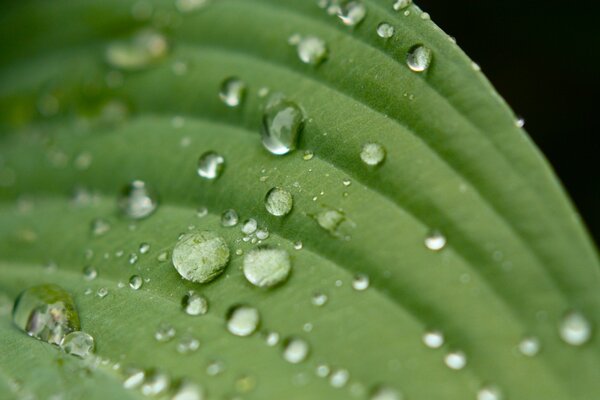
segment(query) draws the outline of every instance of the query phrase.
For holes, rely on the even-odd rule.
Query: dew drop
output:
[[[121,41],[117,41],[110,43],[106,50],[105,56],[106,60],[112,67],[125,70],[137,70],[147,67],[163,58],[167,53],[169,49],[168,43],[166,39],[162,34],[152,30],[144,30],[136,34],[128,40]]]
[[[143,370],[135,368],[131,368],[126,371],[124,378],[123,383],[124,388],[129,389],[133,389],[137,388],[144,382],[145,378],[145,373]]]
[[[291,264],[289,255],[287,251],[280,249],[275,249],[267,247],[260,247],[249,252],[244,256],[243,265],[243,273],[247,280],[255,286],[263,288],[269,288],[281,283],[287,279],[291,270]]]
[[[347,370],[343,369],[340,369],[333,371],[329,379],[330,385],[335,388],[341,388],[345,386],[349,380],[350,376],[349,372]]]
[[[412,0],[398,0],[393,4],[393,8],[395,11],[399,11],[402,10],[406,8],[412,4]]]
[[[97,218],[91,221],[91,231],[94,236],[101,236],[105,234],[110,231],[111,227],[110,223],[106,220],[101,218]]]
[[[366,15],[367,10],[364,4],[360,1],[350,1],[342,5],[337,8],[337,15],[344,24],[348,26],[355,27],[363,21]]]
[[[162,251],[157,257],[157,261],[162,262],[164,262],[168,260],[169,255],[168,251]]]
[[[232,227],[238,224],[239,220],[239,218],[237,212],[233,209],[228,209],[223,212],[221,216],[221,225],[224,227]]]
[[[384,22],[382,22],[377,26],[377,30],[376,31],[378,36],[385,39],[389,38],[393,36],[395,31],[394,27],[388,23]]]
[[[246,90],[246,84],[239,79],[234,77],[230,77],[223,81],[220,89],[219,96],[223,103],[230,107],[235,107],[239,106],[242,102],[245,96]]]
[[[176,347],[177,351],[181,354],[185,354],[190,353],[195,351],[199,348],[200,344],[200,342],[196,339],[192,337],[187,337],[183,338],[178,342]]]
[[[31,336],[46,342],[59,345],[68,333],[80,330],[79,316],[71,295],[59,286],[51,284],[46,284],[32,287],[21,292],[15,301],[12,314],[15,325]]]
[[[272,215],[277,216],[284,216],[288,214],[291,210],[293,206],[293,198],[290,192],[284,189],[278,187],[274,187],[268,191],[265,197],[265,207],[268,212]]]
[[[266,240],[269,236],[269,232],[267,228],[262,228],[256,231],[256,235],[257,239],[262,240]]]
[[[193,316],[202,315],[206,314],[208,310],[208,301],[204,296],[200,295],[193,291],[189,291],[182,299],[182,307],[186,314]]]
[[[424,333],[422,339],[423,343],[428,347],[432,349],[436,349],[441,347],[444,343],[444,337],[443,333],[439,331],[433,330],[434,331],[429,331]]]
[[[83,270],[84,278],[89,281],[93,280],[97,277],[98,273],[96,268],[92,266],[86,266]]]
[[[371,393],[369,400],[402,400],[403,396],[396,390],[386,386],[377,386]]]
[[[307,358],[309,351],[309,346],[307,342],[302,339],[298,338],[289,338],[284,342],[283,357],[285,360],[293,364],[301,363]]]
[[[331,372],[330,367],[326,364],[318,364],[315,369],[315,374],[319,377],[323,378],[327,377],[330,373]]]
[[[434,251],[438,251],[442,250],[445,246],[447,242],[446,237],[438,231],[431,231],[425,239],[424,243],[427,249]]]
[[[225,165],[225,161],[224,157],[217,153],[213,151],[208,151],[201,155],[199,159],[198,164],[197,172],[200,177],[210,180],[213,180],[219,177],[222,173]]]
[[[253,234],[257,229],[257,222],[255,219],[251,218],[247,220],[242,224],[241,232],[247,235]]]
[[[318,292],[314,294],[311,300],[311,303],[316,306],[320,307],[326,304],[328,300],[328,296],[326,294]]]
[[[155,193],[146,186],[145,182],[139,180],[135,180],[124,188],[119,196],[118,203],[119,208],[124,215],[133,219],[141,219],[147,217],[155,211],[157,207],[157,197]]]
[[[227,320],[227,330],[234,335],[242,337],[248,336],[254,333],[257,329],[260,322],[260,317],[257,309],[249,306],[241,305],[229,309]]]
[[[385,149],[382,145],[375,143],[368,143],[363,146],[360,155],[362,161],[366,164],[370,166],[376,166],[382,163],[386,157],[386,153]]]
[[[564,316],[561,322],[559,331],[561,339],[571,346],[580,346],[586,343],[590,339],[592,332],[592,328],[588,320],[580,313],[576,311],[571,311]]]
[[[205,396],[203,388],[195,383],[185,381],[180,383],[175,392],[171,398],[171,400],[204,400]]]
[[[271,153],[277,155],[283,155],[295,150],[299,136],[303,128],[304,122],[304,114],[298,105],[291,101],[284,99],[278,99],[270,103],[265,109],[262,118],[262,145]]]
[[[175,3],[177,10],[182,13],[188,13],[196,11],[201,9],[208,5],[209,0],[176,0]]]
[[[272,332],[266,332],[265,337],[265,341],[268,346],[272,347],[278,344],[280,339],[280,337],[279,333],[271,331]]]
[[[487,386],[480,389],[477,394],[477,400],[500,400],[502,399],[502,395],[499,389],[493,386]]]
[[[132,275],[129,280],[129,285],[131,289],[136,290],[140,289],[142,287],[143,283],[143,279],[138,275]]]
[[[313,66],[317,66],[323,62],[328,57],[328,50],[325,42],[320,38],[313,36],[300,37],[297,43],[297,52],[298,56],[302,62]]]
[[[429,66],[431,62],[432,58],[432,54],[431,50],[424,46],[420,45],[416,45],[411,48],[408,53],[406,61],[408,66],[412,71],[417,72],[422,72],[426,70]]]
[[[106,297],[108,294],[109,293],[107,288],[103,287],[97,289],[96,294],[98,297],[102,299]]]
[[[94,352],[95,342],[93,337],[87,333],[82,331],[73,331],[65,336],[61,344],[61,348],[68,354],[74,355],[83,358],[87,357]]]
[[[310,150],[306,150],[303,155],[303,160],[307,161],[311,160],[314,156],[314,152]]]
[[[517,118],[515,122],[515,126],[519,128],[523,128],[525,125],[525,119],[520,117],[521,118]]]
[[[156,396],[161,394],[167,390],[169,386],[170,382],[169,377],[164,373],[156,370],[152,370],[146,373],[146,377],[142,385],[141,390],[142,393],[147,396]]]
[[[541,346],[539,339],[535,337],[526,337],[519,343],[518,348],[520,353],[528,357],[532,357],[538,354],[540,350]]]
[[[206,369],[207,374],[210,376],[216,376],[224,372],[225,370],[225,365],[220,361],[218,361],[214,360],[216,361],[211,361],[208,365]]]
[[[209,231],[201,231],[201,232],[186,234],[177,242],[172,254],[172,262],[175,268],[184,279],[194,282],[205,283],[212,280],[222,273],[229,260],[230,252],[225,240],[221,236]]]
[[[354,277],[354,278],[352,282],[352,288],[358,291],[363,291],[367,289],[370,285],[370,281],[368,276],[363,274],[359,274]]]
[[[128,262],[131,266],[132,265],[136,264],[139,258],[137,254],[135,253],[131,253],[128,258]]]
[[[155,339],[159,342],[167,342],[169,341],[175,336],[176,332],[175,328],[171,325],[167,323],[161,323],[156,330],[154,335]]]
[[[346,178],[345,179],[344,178],[342,182],[343,184],[343,185],[347,187],[351,185],[352,181],[350,179]]]
[[[463,352],[459,351],[455,351],[447,354],[444,359],[445,364],[450,368],[454,370],[459,370],[465,367],[467,362],[466,356]]]
[[[143,242],[145,243],[141,243],[139,247],[139,253],[142,254],[146,254],[149,252],[150,248],[150,244]]]

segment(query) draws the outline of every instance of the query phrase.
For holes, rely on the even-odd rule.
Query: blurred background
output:
[[[566,2],[562,0],[530,0],[517,2],[501,0],[416,0],[416,5],[431,14],[433,20],[448,34],[455,37],[461,48],[474,60],[517,114],[526,120],[525,128],[549,160],[581,214],[596,243],[600,243],[600,147],[596,145],[600,116],[600,70],[595,60],[600,49],[600,9],[595,1],[577,0]]]

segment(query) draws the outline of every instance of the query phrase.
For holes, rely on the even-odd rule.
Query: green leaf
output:
[[[515,116],[459,48],[414,5],[395,12],[391,0],[363,0],[368,14],[352,28],[310,0],[214,0],[191,12],[180,12],[173,1],[73,0],[28,0],[8,4],[0,19],[0,163],[0,398],[143,398],[143,390],[122,387],[128,367],[162,371],[172,380],[201,384],[210,399],[331,399],[368,398],[380,387],[393,389],[408,399],[476,399],[482,388],[497,388],[505,399],[591,399],[600,389],[597,372],[600,367],[600,272],[596,250],[546,161],[515,122]],[[83,329],[95,337],[97,358],[79,359],[26,335],[12,323],[10,308],[21,290],[54,282],[73,295]],[[208,284],[184,281],[170,262],[157,259],[165,251],[171,253],[181,232],[212,230],[226,240],[232,257],[224,273]],[[241,270],[244,255],[259,245],[243,239],[240,226],[223,228],[219,215],[234,208],[242,221],[252,217],[271,234],[263,243],[289,252],[293,270],[286,282],[267,290],[251,286]],[[272,155],[261,145],[262,112],[275,92],[298,105],[306,117],[296,150],[285,156]],[[117,199],[124,187],[139,178],[160,196],[157,211],[143,220],[130,220],[120,214]],[[260,330],[249,337],[237,337],[226,331],[227,312],[237,304],[248,304],[260,311]],[[295,34],[323,39],[328,53],[314,65],[303,63],[288,39]],[[580,346],[566,344],[559,329],[571,311],[587,320],[592,336]],[[271,216],[264,207],[265,194],[277,186],[293,195],[293,210],[284,217]],[[222,176],[212,181],[197,176],[198,158],[212,150],[226,159]],[[240,106],[228,108],[218,96],[223,81],[237,76],[247,87]],[[285,338],[302,338],[310,347],[307,359],[295,365],[282,358]],[[192,289],[210,302],[207,315],[190,316],[182,311],[181,300]],[[424,72],[412,72],[405,60],[416,44],[431,50],[432,62]],[[386,154],[382,164],[371,168],[360,159],[361,150],[366,143],[382,144]],[[315,372],[319,364],[350,375],[341,389]],[[446,339],[440,349],[430,349],[421,342],[424,333],[438,329]],[[540,353],[528,358],[517,349],[526,336],[540,340]],[[466,356],[467,365],[458,371],[445,366],[445,355],[459,351]],[[175,338],[165,343],[154,340],[155,332],[164,322],[176,328]],[[438,251],[429,250],[423,241],[433,232],[440,232],[448,243]],[[200,340],[198,351],[179,354],[177,343],[190,337]],[[384,20],[396,29],[389,40],[377,36],[376,28]],[[91,226],[98,217],[111,227],[102,235],[93,235]],[[354,276],[368,276],[368,290],[352,289]],[[267,345],[263,332],[277,332],[281,339],[275,347]],[[139,291],[128,288],[132,274],[145,278]],[[321,308],[311,303],[315,293],[327,294],[328,301]],[[96,280],[83,279],[86,265],[99,271]],[[150,243],[150,252],[140,254],[140,244]],[[197,208],[206,206],[209,215],[198,217]],[[109,292],[103,299],[95,294],[102,287]],[[216,361],[224,370],[212,377]]]

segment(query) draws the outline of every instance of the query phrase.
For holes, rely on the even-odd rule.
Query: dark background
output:
[[[596,241],[600,243],[600,157],[597,137],[600,114],[600,102],[597,97],[600,93],[600,56],[600,8],[594,1],[534,0],[513,1],[499,0],[416,0],[417,5],[432,15],[432,20],[451,36],[455,37],[460,47],[475,61],[516,113],[526,120],[525,128],[549,160],[571,197]]]

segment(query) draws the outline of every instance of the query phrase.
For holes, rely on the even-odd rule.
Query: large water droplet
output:
[[[357,25],[364,20],[367,10],[364,4],[360,1],[350,1],[341,5],[337,10],[337,15],[345,25],[353,27]]]
[[[71,295],[59,286],[51,284],[47,284],[32,287],[23,291],[16,299],[13,309],[13,323],[29,335],[50,343],[59,345],[67,334],[80,330],[79,316]]]
[[[287,361],[291,363],[295,364],[299,363],[303,361],[307,358],[309,351],[309,346],[307,342],[302,339],[298,338],[288,338],[284,343],[283,358]]]
[[[270,103],[265,109],[262,120],[263,124],[262,133],[262,142],[264,147],[273,154],[278,155],[283,155],[295,150],[299,136],[303,128],[304,122],[304,115],[299,106],[295,103],[285,99],[279,99]]]
[[[385,386],[379,386],[374,389],[371,394],[369,400],[402,400],[403,396],[400,392],[392,388]]]
[[[172,263],[176,269],[183,278],[194,282],[205,283],[212,280],[222,273],[229,260],[230,252],[228,247],[224,239],[215,233],[208,231],[201,231],[201,232],[186,234],[177,242],[172,254]]]
[[[67,353],[73,355],[84,358],[88,356],[94,352],[95,342],[93,337],[87,333],[82,331],[75,331],[66,335],[63,340],[61,344],[61,348]]]
[[[266,247],[260,247],[251,251],[244,256],[243,265],[243,272],[247,280],[255,286],[267,288],[272,287],[286,280],[291,270],[291,264],[289,255],[287,251],[280,249],[274,249]]]
[[[210,180],[214,180],[220,176],[223,170],[225,165],[225,161],[224,157],[217,153],[213,151],[209,151],[201,155],[198,162],[198,167],[197,172],[200,177]]]
[[[229,107],[235,107],[240,105],[245,95],[246,91],[246,84],[238,78],[232,77],[223,81],[219,94],[220,99]]]
[[[267,210],[271,215],[278,216],[283,216],[288,214],[291,210],[293,206],[293,198],[290,192],[284,189],[276,187],[269,190],[266,195],[265,200],[265,206]]]
[[[155,193],[146,186],[145,182],[139,180],[135,180],[123,189],[118,200],[118,205],[122,213],[126,216],[133,219],[139,219],[147,217],[155,211],[157,206],[157,197]]]
[[[107,47],[105,55],[107,61],[112,67],[127,70],[135,70],[144,68],[156,62],[164,57],[168,51],[168,42],[162,34],[151,30],[145,30],[135,34],[130,40],[116,41],[112,43]]]
[[[360,155],[361,158],[364,163],[370,166],[375,166],[381,164],[384,160],[386,156],[385,148],[381,145],[376,143],[368,143],[363,146]]]
[[[377,35],[382,38],[386,39],[392,37],[394,34],[395,30],[393,26],[385,22],[383,22],[378,25],[377,30]]]
[[[300,37],[296,43],[298,56],[303,63],[312,65],[313,66],[317,66],[323,62],[327,58],[328,50],[325,42],[320,38],[313,36],[308,36],[304,37]]]
[[[238,224],[239,220],[239,218],[237,212],[233,209],[228,209],[223,212],[221,216],[221,225],[224,227],[232,227]]]
[[[248,336],[254,333],[257,329],[260,322],[260,317],[257,309],[249,306],[240,305],[234,307],[229,311],[227,319],[227,328],[230,333],[237,336]]]
[[[208,310],[208,303],[207,299],[203,296],[198,294],[193,291],[189,291],[182,299],[182,306],[186,314],[193,316],[202,315],[206,314]]]
[[[568,344],[575,346],[579,346],[585,344],[590,338],[592,334],[592,327],[588,320],[580,313],[576,311],[571,311],[564,316],[561,322],[559,332],[562,339]]]
[[[535,337],[526,337],[519,343],[518,348],[521,354],[526,355],[524,356],[532,357],[538,354],[540,350],[541,345],[539,340]]]
[[[129,285],[131,289],[136,290],[140,289],[142,287],[143,283],[143,279],[138,275],[132,275],[129,280]]]
[[[431,62],[432,58],[432,54],[431,50],[424,46],[420,45],[416,45],[411,48],[408,53],[406,61],[408,66],[412,71],[417,72],[422,72],[426,70],[429,66]]]
[[[445,364],[450,368],[455,370],[459,370],[465,367],[467,362],[466,355],[461,351],[455,351],[447,354],[444,359]]]

